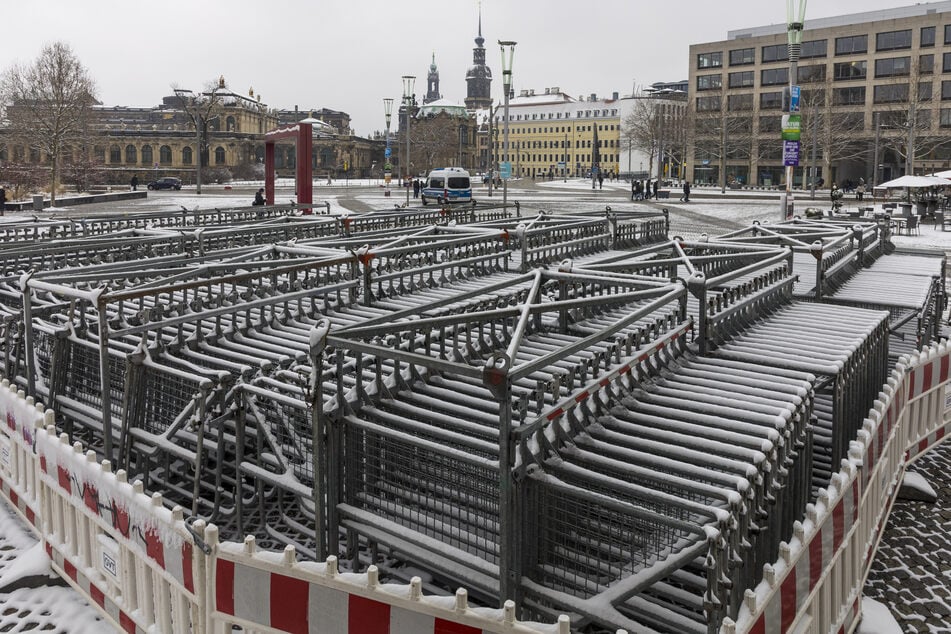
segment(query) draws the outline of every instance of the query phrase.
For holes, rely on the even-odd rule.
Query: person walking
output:
[[[658,179],[654,181],[653,186],[653,196],[656,201],[658,197],[659,185],[659,179]]]
[[[599,171],[598,175],[599,189],[603,189],[604,176],[602,172]]]
[[[683,187],[683,196],[679,199],[683,202],[689,202],[689,197],[691,188],[689,181],[685,181]]]
[[[133,176],[131,180],[131,190],[133,191],[137,191],[137,187],[139,182],[137,176],[138,175],[133,175]]]
[[[420,184],[419,180],[414,178],[412,182],[413,192],[413,198],[417,198],[419,197],[420,189]]]
[[[631,201],[635,201],[636,186],[636,182],[632,177],[631,182]]]
[[[651,181],[649,178],[644,181],[644,199],[649,201],[651,194]]]

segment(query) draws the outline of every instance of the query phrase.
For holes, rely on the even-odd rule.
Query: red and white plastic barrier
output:
[[[765,566],[763,582],[748,590],[736,621],[727,618],[720,629],[722,634],[746,633],[817,632],[853,633],[860,618],[861,592],[904,471],[909,463],[947,437],[951,423],[951,401],[945,397],[951,371],[951,346],[942,343],[898,364],[883,389],[838,472],[815,505],[809,505],[805,521],[794,523],[794,535],[790,542],[781,544],[781,559]]]

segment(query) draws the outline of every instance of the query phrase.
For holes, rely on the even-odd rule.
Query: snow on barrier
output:
[[[785,632],[851,632],[857,626],[861,602],[861,592],[907,464],[944,439],[951,424],[951,408],[946,394],[951,364],[951,344],[941,343],[900,361],[882,389],[838,473],[833,475],[830,486],[820,492],[817,502],[808,506],[805,519],[794,523],[794,538],[781,544],[779,561],[764,566],[764,580],[753,589],[747,589],[737,620],[723,619],[721,634],[747,633],[766,634]]]
[[[508,601],[502,609],[469,607],[464,588],[451,597],[423,596],[419,577],[407,584],[380,584],[375,565],[362,574],[339,572],[335,556],[323,563],[297,562],[295,550],[289,545],[283,553],[257,551],[253,536],[243,544],[219,543],[217,528],[200,520],[188,525],[181,508],[167,509],[159,492],[147,497],[140,482],[127,483],[124,471],[112,473],[109,461],[95,462],[95,453],[55,432],[54,415],[5,380],[0,385],[0,421],[5,421],[0,434],[0,490],[41,539],[54,569],[122,631],[132,633],[157,632],[225,633],[238,626],[248,634],[273,631],[372,634],[376,632],[395,634],[456,633],[569,634],[571,621],[564,615],[554,624],[516,621],[514,603]]]

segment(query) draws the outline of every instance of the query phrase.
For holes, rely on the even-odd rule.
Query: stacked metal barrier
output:
[[[569,610],[579,632],[615,628],[708,633],[740,607],[743,589],[755,584],[857,432],[888,367],[888,315],[880,310],[797,302],[797,266],[804,255],[819,263],[819,287],[848,289],[847,279],[884,252],[887,241],[875,228],[799,225],[760,226],[722,240],[666,241],[667,216],[613,211],[602,215],[501,217],[497,208],[378,213],[337,219],[274,218],[215,226],[209,217],[188,227],[120,227],[116,233],[0,249],[3,363],[8,375],[55,407],[60,427],[196,516],[216,522],[228,539],[252,534],[261,548],[290,546],[311,559],[340,553],[356,571],[372,563],[398,580],[424,567],[433,590],[464,585],[485,604],[516,597],[524,613],[547,618]],[[922,323],[933,324],[944,297],[931,291]]]

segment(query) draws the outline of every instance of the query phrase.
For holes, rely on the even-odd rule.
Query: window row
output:
[[[562,119],[568,120],[572,118],[569,112],[549,112],[547,113],[516,114],[510,115],[510,121],[524,121]],[[610,117],[618,116],[618,109],[594,109],[594,110],[575,111],[575,118],[587,118]],[[504,116],[495,116],[496,123],[500,123],[504,120]]]
[[[909,49],[913,47],[913,29],[903,29],[891,31],[875,33],[875,51],[883,51]],[[869,49],[869,34],[860,34],[834,38],[834,54],[838,56],[867,53]],[[756,47],[751,47],[728,50],[727,58],[730,66],[752,65],[756,63]],[[760,52],[760,62],[767,63],[788,60],[788,46],[786,43],[762,46]],[[804,41],[801,46],[800,60],[827,56],[827,39]],[[719,51],[697,53],[697,66],[699,70],[723,67],[723,52]],[[919,29],[919,47],[924,48],[933,47],[936,42],[936,26],[926,26]],[[944,26],[944,44],[951,44],[951,24]]]
[[[173,161],[172,149],[166,145],[159,147],[159,160],[157,164],[153,162],[153,147],[145,144],[139,151],[136,146],[129,144],[124,149],[117,145],[112,145],[109,149],[109,164],[140,164],[146,166],[171,165]],[[219,146],[214,149],[214,164],[224,166],[227,162],[227,154],[223,147]],[[181,149],[181,164],[186,165],[193,165],[193,148],[187,146]],[[105,149],[97,146],[94,150],[95,158],[105,164]]]
[[[934,54],[925,54],[918,57],[917,68],[914,67],[910,56],[887,58],[874,60],[874,78],[880,78],[929,75],[934,73]],[[868,62],[864,60],[847,61],[833,64],[833,80],[838,81],[864,80],[868,77]],[[798,84],[806,84],[826,81],[826,64],[821,64],[798,66]],[[788,83],[788,67],[760,70],[760,86],[783,85]],[[754,71],[739,71],[728,73],[728,88],[746,88],[755,86]],[[697,77],[697,91],[721,89],[721,75],[702,75]],[[951,52],[942,55],[942,73],[951,73]]]

